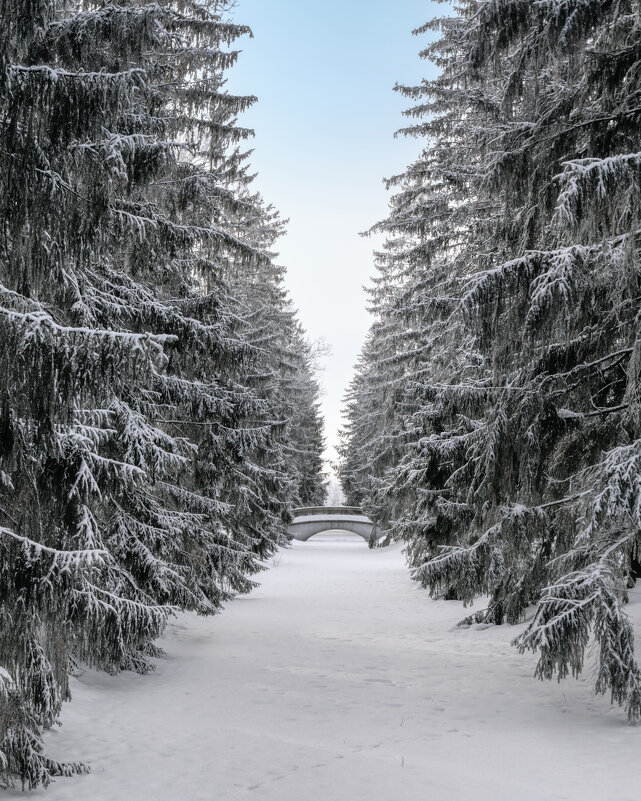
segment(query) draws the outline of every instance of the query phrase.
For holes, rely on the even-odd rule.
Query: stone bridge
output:
[[[376,529],[372,521],[364,515],[361,509],[356,507],[310,507],[294,509],[292,513],[294,518],[289,527],[289,533],[296,540],[305,541],[316,534],[330,530],[342,530],[354,533],[369,541],[372,535],[376,533]]]

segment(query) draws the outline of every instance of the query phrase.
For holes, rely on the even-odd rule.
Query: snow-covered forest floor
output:
[[[519,631],[513,627],[460,629],[455,625],[464,613],[458,602],[436,602],[411,582],[398,547],[370,552],[362,540],[334,532],[298,544],[278,556],[256,592],[231,604],[221,616],[205,619],[183,614],[171,624],[163,643],[167,653],[152,676],[88,674],[73,683],[74,701],[63,710],[63,727],[46,736],[51,755],[92,762],[92,774],[58,781],[47,791],[37,789],[28,796],[58,801],[243,801],[248,798],[269,801],[562,801],[637,801],[641,795],[638,768],[641,728],[627,727],[623,713],[592,694],[590,680],[540,683],[532,679],[535,657],[519,655],[508,643]],[[641,620],[641,592],[634,590],[630,611]],[[6,794],[6,798],[25,798],[17,791]]]

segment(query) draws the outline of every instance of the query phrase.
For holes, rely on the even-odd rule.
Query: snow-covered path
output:
[[[74,701],[64,712],[62,728],[46,737],[52,754],[92,762],[92,775],[57,782],[46,792],[38,790],[30,795],[57,801],[461,801],[640,801],[641,787],[638,769],[641,730],[628,727],[620,710],[610,709],[607,699],[594,699],[587,682],[539,683],[532,679],[534,658],[520,656],[508,644],[517,631],[508,627],[462,630],[454,625],[463,616],[460,603],[433,601],[410,581],[398,548],[370,552],[363,541],[334,533],[296,544],[277,558],[277,567],[263,576],[261,588],[211,620],[184,616],[172,624],[163,645],[169,654],[151,677],[88,675],[74,683]],[[5,797],[25,797],[11,791]]]

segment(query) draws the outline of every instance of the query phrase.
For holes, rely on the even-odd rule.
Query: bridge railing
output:
[[[345,506],[341,507],[333,507],[325,506],[323,507],[313,507],[297,508],[292,510],[292,515],[295,517],[314,516],[323,514],[332,515],[363,515],[362,508]]]

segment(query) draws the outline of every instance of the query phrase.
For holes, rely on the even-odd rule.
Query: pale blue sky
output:
[[[280,244],[280,260],[288,269],[288,287],[311,339],[325,338],[332,352],[325,362],[323,404],[330,458],[334,458],[343,396],[352,374],[352,369],[370,322],[363,290],[373,272],[373,240],[358,235],[386,215],[388,197],[381,179],[399,172],[419,154],[420,142],[392,136],[406,121],[400,112],[410,104],[392,89],[396,82],[414,84],[434,74],[434,67],[417,56],[428,38],[412,36],[411,31],[432,17],[446,13],[446,5],[426,0],[329,0],[319,4],[299,0],[238,0],[234,20],[251,26],[255,38],[242,38],[240,63],[230,72],[229,91],[256,95],[260,101],[242,117],[241,123],[256,130],[251,163],[258,176],[255,186],[290,221],[287,236]]]

